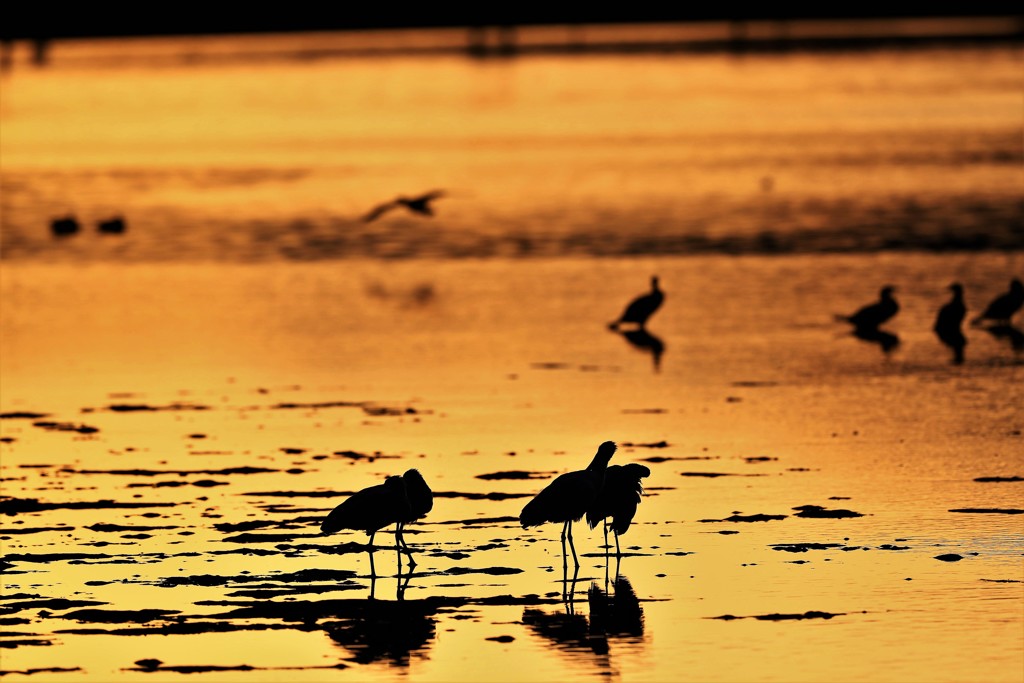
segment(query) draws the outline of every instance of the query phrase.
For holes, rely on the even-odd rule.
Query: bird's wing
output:
[[[380,204],[372,209],[362,217],[362,222],[370,222],[374,220],[384,213],[385,213],[399,204],[396,200],[392,200],[392,201]]]

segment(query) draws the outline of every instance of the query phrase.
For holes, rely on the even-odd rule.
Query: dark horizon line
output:
[[[801,7],[788,11],[777,6],[775,11],[742,11],[688,9],[684,11],[641,11],[589,9],[585,12],[536,11],[450,11],[416,8],[395,12],[322,8],[312,10],[294,9],[287,15],[255,8],[247,9],[244,15],[231,17],[181,14],[173,16],[150,12],[134,13],[129,9],[110,16],[73,7],[63,8],[58,12],[34,17],[30,8],[4,20],[0,27],[0,41],[76,38],[124,37],[295,32],[462,28],[664,23],[669,24],[688,24],[713,22],[798,21],[828,20],[833,21],[923,19],[1017,18],[1024,28],[1024,13],[1007,11],[1003,3],[975,3],[971,10],[951,11],[928,10],[891,3],[861,3],[856,8],[828,9]]]

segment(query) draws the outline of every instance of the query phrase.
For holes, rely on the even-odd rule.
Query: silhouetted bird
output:
[[[59,237],[71,235],[77,233],[80,227],[78,220],[73,216],[69,216],[53,219],[50,226],[52,234]]]
[[[616,542],[616,556],[620,558],[619,536],[626,533],[635,514],[643,492],[642,479],[650,476],[651,472],[648,467],[633,462],[622,466],[616,465],[607,468],[603,487],[585,515],[591,530],[604,520],[605,547],[608,542],[608,517],[612,517],[612,527]]]
[[[376,531],[395,523],[396,549],[405,551],[412,566],[416,564],[404,539],[403,533],[405,524],[425,516],[432,508],[433,498],[431,490],[417,470],[411,468],[403,476],[388,476],[384,483],[366,488],[355,493],[339,505],[325,518],[320,527],[322,533],[330,534],[342,529],[363,530],[369,535],[371,552]]]
[[[657,276],[651,276],[651,291],[638,297],[628,304],[620,317],[615,321],[609,323],[609,328],[616,331],[622,324],[634,324],[643,329],[647,321],[660,307],[664,300],[664,293],[659,287],[659,281]]]
[[[876,328],[896,315],[900,307],[893,296],[895,288],[891,286],[884,286],[880,292],[880,299],[876,302],[865,306],[849,316],[837,315],[838,320],[851,323],[860,330],[868,330]]]
[[[968,341],[962,331],[961,326],[966,313],[966,308],[963,298],[963,286],[958,283],[953,283],[948,287],[953,293],[952,299],[940,308],[933,326],[933,330],[939,339],[954,352],[953,363],[958,364],[962,363],[964,359],[963,351]]]
[[[986,320],[1005,325],[1009,323],[1014,314],[1024,305],[1024,285],[1019,279],[1015,278],[1011,281],[1008,291],[995,298],[980,315],[972,320],[972,324],[978,324]]]
[[[126,229],[126,224],[124,218],[117,216],[109,219],[103,220],[98,223],[97,228],[99,232],[109,234],[123,234]]]
[[[410,197],[400,196],[393,200],[376,206],[363,217],[363,222],[371,222],[390,210],[400,207],[404,207],[413,212],[427,216],[435,215],[430,203],[436,199],[445,196],[445,192],[441,190],[435,190],[416,197]]]
[[[555,479],[536,495],[522,510],[519,518],[523,529],[549,522],[563,522],[561,538],[563,553],[563,565],[567,565],[565,546],[567,536],[574,558],[575,566],[580,567],[574,546],[571,530],[572,522],[580,520],[592,506],[604,484],[606,466],[618,447],[614,442],[606,441],[600,445],[592,461],[585,470],[569,472],[561,475]]]

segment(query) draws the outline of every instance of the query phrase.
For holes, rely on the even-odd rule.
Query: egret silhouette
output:
[[[603,487],[586,513],[587,522],[591,530],[604,521],[605,548],[608,549],[608,517],[612,517],[612,527],[616,542],[616,558],[621,557],[619,536],[626,533],[634,517],[643,492],[642,479],[650,476],[651,472],[648,467],[634,462],[622,466],[616,465],[607,467]]]
[[[405,524],[423,517],[432,509],[433,499],[432,492],[419,472],[411,468],[404,475],[387,477],[384,483],[360,490],[341,503],[325,518],[320,527],[322,533],[331,534],[343,529],[362,530],[369,535],[369,549],[372,564],[373,543],[376,532],[395,523],[396,550],[407,553],[411,567],[417,565],[406,542],[403,533]]]
[[[414,213],[427,216],[434,216],[434,211],[430,203],[439,198],[445,196],[445,192],[441,190],[436,190],[414,197],[400,196],[391,201],[380,204],[372,209],[362,217],[363,222],[371,222],[390,210],[400,207],[404,207]]]
[[[984,321],[990,321],[1003,325],[1009,325],[1011,319],[1024,304],[1024,283],[1015,277],[1011,282],[1008,291],[994,298],[982,313],[972,320],[972,324],[977,325]]]
[[[837,320],[851,323],[859,330],[874,330],[897,314],[899,306],[893,295],[895,287],[886,285],[880,291],[879,301],[866,305],[851,315],[836,315]]]
[[[953,294],[951,299],[940,308],[933,326],[933,330],[941,342],[950,348],[954,354],[953,360],[954,364],[961,364],[964,359],[963,351],[967,341],[962,331],[961,326],[966,314],[966,308],[963,297],[963,286],[959,283],[953,283],[949,287]]]
[[[79,221],[72,215],[52,219],[50,226],[52,234],[56,237],[62,237],[72,235],[78,232],[80,228]]]
[[[651,276],[651,291],[636,298],[628,304],[619,318],[608,325],[610,329],[617,330],[624,324],[636,325],[640,330],[644,329],[647,321],[661,306],[665,298],[663,290],[659,289],[659,280],[657,276]]]
[[[586,469],[563,474],[556,478],[542,490],[522,509],[519,519],[524,529],[550,522],[561,522],[563,526],[561,537],[563,560],[563,568],[568,567],[565,546],[568,537],[576,568],[580,566],[574,545],[571,530],[572,522],[581,520],[594,503],[604,484],[606,467],[617,448],[614,442],[606,441],[600,445],[593,459]]]

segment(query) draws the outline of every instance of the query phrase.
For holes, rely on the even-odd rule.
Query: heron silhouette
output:
[[[941,342],[950,348],[954,354],[953,360],[954,364],[961,364],[964,359],[963,351],[967,341],[962,331],[961,326],[966,314],[966,307],[963,297],[963,286],[959,283],[953,283],[949,287],[953,294],[951,299],[940,308],[933,326],[933,330]]]
[[[836,315],[837,320],[851,323],[859,330],[874,330],[897,314],[899,306],[893,295],[895,288],[888,285],[880,289],[879,301],[864,306],[851,315]]]
[[[392,209],[403,207],[414,213],[426,216],[433,216],[434,212],[431,203],[435,200],[447,194],[442,190],[434,190],[415,197],[400,196],[390,201],[378,205],[363,216],[362,220],[367,223],[375,220]]]
[[[972,324],[977,325],[985,321],[989,321],[1003,325],[1010,325],[1010,320],[1024,305],[1024,284],[1020,279],[1014,278],[1011,282],[1008,290],[991,301],[981,314],[972,320]]]
[[[591,530],[604,521],[605,548],[608,549],[608,517],[612,518],[612,527],[616,542],[616,558],[621,557],[619,536],[626,533],[636,513],[643,491],[641,479],[650,476],[651,472],[648,467],[634,462],[624,465],[615,465],[607,467],[603,487],[586,513],[587,522]]]
[[[607,465],[617,448],[615,442],[607,441],[600,445],[593,459],[586,469],[566,473],[557,477],[542,490],[522,509],[519,519],[524,529],[550,522],[561,522],[563,526],[561,537],[563,561],[563,568],[567,568],[566,537],[569,542],[577,569],[580,566],[572,537],[572,522],[582,519],[597,498],[604,484]]]
[[[412,553],[404,539],[404,527],[406,523],[422,518],[432,509],[434,495],[417,469],[410,469],[400,476],[388,476],[383,484],[376,485],[360,490],[341,503],[325,518],[320,527],[322,533],[331,534],[343,529],[362,530],[369,535],[368,549],[370,553],[371,573],[375,573],[373,569],[373,543],[376,532],[392,524],[396,525],[395,533],[396,549],[399,553],[404,551],[409,559],[410,568],[416,566]]]
[[[609,329],[617,330],[625,324],[636,325],[639,329],[644,330],[647,321],[661,306],[665,297],[664,292],[659,287],[659,276],[651,276],[651,291],[632,300],[623,311],[619,318],[608,325]]]

